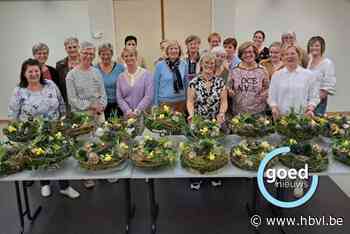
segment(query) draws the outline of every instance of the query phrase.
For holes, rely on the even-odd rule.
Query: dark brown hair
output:
[[[225,45],[229,45],[229,44],[233,45],[236,50],[238,43],[236,39],[232,37],[227,37],[229,38],[226,38],[223,42],[224,47]]]
[[[320,43],[321,47],[321,55],[323,55],[325,51],[325,47],[326,47],[324,38],[320,36],[314,36],[313,38],[312,36],[308,42],[307,47],[307,51],[308,55],[310,53],[310,49],[313,44],[318,41]]]
[[[38,66],[38,67],[40,70],[40,78],[39,82],[43,85],[45,85],[46,84],[41,71],[41,67],[40,63],[37,60],[30,58],[26,60],[22,63],[20,77],[20,80],[19,87],[23,88],[27,88],[28,86],[28,82],[26,76],[25,78],[25,73],[29,65],[30,66]]]
[[[259,33],[263,36],[263,40],[265,40],[265,34],[262,30],[258,30],[254,33],[253,37],[254,36]]]

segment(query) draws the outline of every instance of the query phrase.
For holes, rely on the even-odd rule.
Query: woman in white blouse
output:
[[[328,95],[334,95],[335,93],[336,78],[335,73],[335,68],[333,62],[328,58],[324,57],[325,47],[325,39],[319,36],[313,36],[309,41],[307,47],[307,51],[310,57],[308,67],[311,71],[315,73],[320,84],[320,102],[315,111],[316,115],[324,115],[326,111],[327,107]]]
[[[289,45],[283,49],[283,58],[285,66],[284,68],[274,73],[270,84],[268,102],[271,108],[274,119],[276,119],[283,115],[287,114],[292,108],[297,112],[301,114],[304,113],[309,116],[313,116],[315,109],[319,102],[319,84],[313,72],[303,68],[299,65],[300,53],[299,49],[293,45]]]

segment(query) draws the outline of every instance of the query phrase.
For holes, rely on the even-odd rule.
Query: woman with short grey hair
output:
[[[104,85],[101,74],[96,68],[92,66],[92,62],[95,57],[95,47],[92,43],[88,42],[82,42],[80,46],[81,47],[80,56],[80,61],[79,65],[72,69],[67,75],[66,81],[67,87],[68,101],[72,111],[80,111],[87,112],[95,117],[96,121],[104,121],[104,110],[107,104],[107,99]],[[91,180],[84,181],[84,186],[87,188],[91,188],[95,186],[95,182]]]
[[[41,72],[43,76],[44,79],[51,80],[57,85],[58,85],[58,81],[59,77],[58,73],[56,69],[46,64],[46,63],[48,59],[49,51],[49,47],[44,43],[40,42],[33,45],[32,50],[33,57],[40,63],[41,67]]]
[[[119,116],[124,115],[118,106],[117,101],[117,89],[116,84],[117,86],[117,80],[119,76],[125,69],[123,64],[119,64],[113,61],[113,53],[114,55],[113,47],[111,43],[102,43],[98,48],[98,55],[100,60],[98,64],[95,66],[101,74],[104,84],[106,92],[107,98],[107,105],[104,112],[106,118],[112,117],[114,115]]]

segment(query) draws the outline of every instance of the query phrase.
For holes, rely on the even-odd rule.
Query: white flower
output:
[[[103,136],[104,132],[104,129],[99,127],[99,128],[96,129],[95,134],[98,138],[99,137]]]

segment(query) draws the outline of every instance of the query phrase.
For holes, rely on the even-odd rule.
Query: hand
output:
[[[235,96],[235,92],[231,89],[230,88],[226,90],[228,90],[229,97],[231,97]]]
[[[320,92],[320,100],[324,100],[328,95],[328,91],[321,89]]]
[[[132,111],[128,111],[126,115],[127,115],[127,118],[133,118],[137,116],[136,113]]]
[[[271,109],[272,113],[273,119],[276,120],[280,117],[280,112],[278,108],[279,107],[272,107],[272,111]]]
[[[306,116],[311,117],[311,118],[315,116],[313,111],[311,110],[307,110],[305,113]]]
[[[223,113],[219,113],[216,117],[219,124],[221,124],[225,122],[225,114]]]
[[[194,115],[189,115],[187,118],[188,123],[191,124],[193,116]]]

